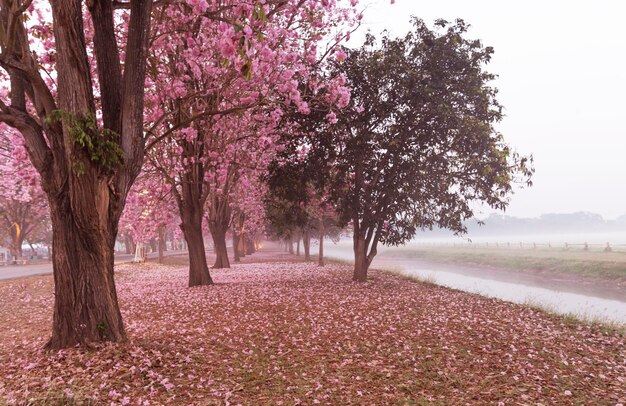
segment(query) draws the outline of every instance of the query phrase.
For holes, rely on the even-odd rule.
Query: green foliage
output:
[[[101,338],[106,338],[107,327],[105,322],[104,321],[100,321],[97,325],[98,332]]]
[[[507,145],[493,125],[503,118],[502,109],[496,98],[497,90],[489,84],[496,76],[484,70],[494,51],[479,41],[466,38],[469,26],[460,19],[452,23],[440,19],[432,29],[419,19],[413,19],[414,30],[401,38],[391,38],[387,33],[378,41],[370,34],[361,49],[345,50],[349,58],[333,68],[331,75],[345,78],[352,95],[348,108],[336,112],[339,123],[332,125],[325,118],[324,106],[310,104],[312,114],[299,120],[300,127],[314,134],[302,141],[308,150],[308,159],[315,154],[332,164],[331,189],[334,202],[344,224],[352,223],[359,235],[374,246],[379,242],[388,245],[400,245],[412,238],[417,230],[439,227],[462,233],[466,231],[465,220],[473,216],[474,202],[480,202],[497,209],[505,209],[514,184],[529,184],[533,171],[531,158],[520,156]]]
[[[72,113],[61,110],[54,110],[48,118],[50,120],[60,121],[66,126],[72,144],[77,144],[85,154],[88,160],[105,173],[111,173],[123,163],[123,152],[118,142],[119,136],[116,132],[106,129],[99,128],[95,115],[90,112],[83,116],[78,116]],[[72,162],[72,170],[79,176],[85,173],[85,162],[79,159]]]

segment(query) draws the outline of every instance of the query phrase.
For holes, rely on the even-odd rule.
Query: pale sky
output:
[[[416,15],[431,25],[436,18],[451,20],[462,18],[472,25],[469,36],[495,48],[495,54],[487,70],[500,76],[494,83],[500,92],[498,99],[504,106],[506,117],[498,127],[507,141],[521,153],[534,155],[536,172],[533,187],[516,191],[506,214],[522,217],[535,217],[543,213],[595,212],[610,220],[626,213],[626,21],[626,1],[616,0],[577,1],[551,0],[518,2],[498,0],[396,0],[396,4],[390,6],[390,0],[361,0],[361,5],[371,4],[366,10],[363,26],[350,42],[350,47],[359,44],[368,28],[377,33],[386,28],[396,35],[402,35],[410,30],[409,16]]]

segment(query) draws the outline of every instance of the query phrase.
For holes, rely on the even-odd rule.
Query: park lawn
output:
[[[373,270],[368,284],[351,283],[349,266],[332,263],[321,269],[312,263],[268,262],[239,264],[228,270],[212,270],[216,286],[187,289],[187,269],[151,264],[117,266],[117,282],[121,307],[129,337],[128,343],[103,345],[96,350],[74,349],[48,353],[41,350],[50,332],[52,297],[51,276],[0,282],[0,404],[125,404],[136,405],[179,404],[496,404],[576,404],[613,405],[626,402],[626,341],[623,335],[587,325],[574,324],[528,307],[413,281]]]

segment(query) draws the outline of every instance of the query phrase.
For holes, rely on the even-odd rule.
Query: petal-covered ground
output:
[[[0,283],[0,404],[127,404],[131,405],[182,404],[499,404],[575,404],[614,405],[626,402],[626,349],[624,336],[587,326],[566,324],[560,319],[530,308],[409,280],[374,270],[367,284],[352,283],[350,267],[332,263],[321,269],[314,263],[291,262],[270,262],[236,265],[230,270],[213,270],[215,286],[187,289],[187,270],[151,264],[118,266],[117,281],[122,311],[130,340],[124,345],[106,345],[96,350],[71,349],[58,352],[42,352],[51,325],[52,278],[47,276]]]

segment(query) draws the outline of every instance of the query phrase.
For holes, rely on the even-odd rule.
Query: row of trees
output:
[[[257,151],[240,152],[238,142],[271,143],[271,129],[279,123],[283,107],[306,109],[298,84],[320,78],[321,58],[333,47],[318,53],[318,46],[342,40],[354,19],[356,0],[344,6],[333,0],[195,0],[164,2],[94,0],[84,6],[80,0],[60,1],[4,0],[0,1],[0,63],[3,87],[0,105],[0,121],[20,134],[48,201],[53,232],[53,261],[55,284],[55,303],[52,337],[47,347],[58,348],[106,340],[117,341],[126,339],[114,285],[113,252],[119,224],[128,196],[145,163],[151,166],[143,180],[148,188],[153,182],[167,183],[178,207],[190,253],[190,286],[212,283],[201,242],[201,225],[209,195],[215,202],[236,188],[233,181],[246,178],[239,169],[257,166]],[[209,189],[218,182],[223,189]]]
[[[502,209],[507,203],[512,184],[531,175],[525,159],[513,154],[492,126],[503,116],[488,82],[494,77],[483,70],[493,50],[464,38],[467,28],[463,22],[438,22],[435,31],[415,19],[415,30],[402,39],[383,38],[379,45],[371,36],[362,48],[352,51],[340,45],[358,25],[357,1],[313,0],[192,0],[167,2],[92,0],[84,8],[81,0],[40,2],[25,0],[0,0],[0,64],[3,86],[0,93],[0,118],[12,145],[23,145],[47,200],[52,227],[55,298],[53,329],[49,349],[126,338],[114,284],[113,251],[121,226],[139,239],[162,235],[174,222],[179,224],[189,251],[189,287],[213,283],[206,258],[203,227],[212,235],[217,256],[213,267],[229,267],[226,236],[230,229],[235,248],[252,235],[267,232],[284,239],[302,238],[307,258],[313,232],[322,240],[329,231],[349,226],[353,231],[355,258],[354,280],[364,281],[378,244],[402,244],[419,229],[436,225],[463,232],[463,220],[472,214],[470,202],[477,200]]]
[[[29,244],[34,252],[34,244],[51,241],[51,233],[48,208],[46,198],[39,185],[39,176],[30,163],[26,152],[20,141],[15,139],[15,134],[9,132],[0,137],[0,245],[8,249],[11,257],[18,258],[22,256],[22,248],[25,243]]]

